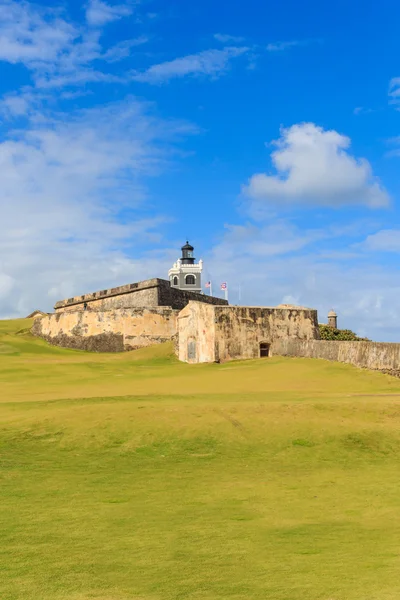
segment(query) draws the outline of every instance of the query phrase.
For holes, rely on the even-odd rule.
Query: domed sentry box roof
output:
[[[337,317],[337,316],[336,312],[332,309],[331,309],[328,314],[328,317]]]

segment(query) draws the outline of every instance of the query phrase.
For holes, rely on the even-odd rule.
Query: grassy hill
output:
[[[176,362],[169,344],[126,354],[94,354],[54,348],[29,335],[30,321],[0,321],[0,600],[225,600],[397,600],[400,596],[400,380],[391,377],[325,361],[279,357],[218,365],[188,365]]]

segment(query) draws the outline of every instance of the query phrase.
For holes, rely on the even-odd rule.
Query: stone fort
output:
[[[230,306],[226,300],[202,293],[201,279],[203,266],[202,260],[196,263],[193,247],[187,242],[182,248],[182,255],[168,272],[169,280],[156,278],[73,297],[57,302],[51,314],[34,311],[30,316],[35,320],[31,331],[52,344],[70,348],[102,352],[117,352],[136,349],[173,340],[178,359],[188,363],[221,362],[237,359],[247,359],[277,355],[332,360],[400,376],[400,344],[362,341],[328,341],[320,339],[317,313],[314,309],[290,305],[280,305],[275,307],[257,306]],[[328,314],[328,326],[337,328],[337,314],[331,310]]]
[[[182,254],[169,271],[167,280],[156,278],[73,297],[56,302],[53,313],[42,315],[35,319],[32,331],[52,344],[70,348],[102,352],[116,352],[135,349],[172,340],[175,344],[176,352],[180,360],[191,363],[202,362],[218,362],[243,358],[254,358],[271,355],[275,342],[290,338],[302,341],[319,339],[317,311],[309,308],[287,305],[270,307],[230,306],[226,300],[203,293],[201,280],[203,265],[201,259],[197,264],[194,255],[194,248],[187,242],[182,248]]]

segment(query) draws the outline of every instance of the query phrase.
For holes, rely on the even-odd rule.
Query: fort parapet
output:
[[[103,352],[130,350],[171,340],[177,335],[177,315],[191,301],[204,305],[228,305],[227,301],[195,292],[173,288],[167,280],[156,278],[73,297],[57,302],[55,306],[55,313],[43,315],[35,321],[31,332],[45,339],[51,344],[78,349]]]
[[[54,307],[56,312],[84,310],[86,304],[88,310],[104,311],[125,308],[152,307],[169,307],[175,310],[182,310],[190,300],[215,305],[229,305],[226,300],[194,292],[172,288],[169,281],[157,278],[107,289],[62,300],[57,302]]]

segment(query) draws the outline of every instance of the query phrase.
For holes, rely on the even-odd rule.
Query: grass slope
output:
[[[397,600],[400,596],[400,405],[400,380],[326,361],[276,358],[221,365],[187,365],[176,362],[168,345],[117,355],[99,355],[54,348],[29,335],[29,321],[0,322],[0,600],[168,600],[172,599],[369,600]]]

